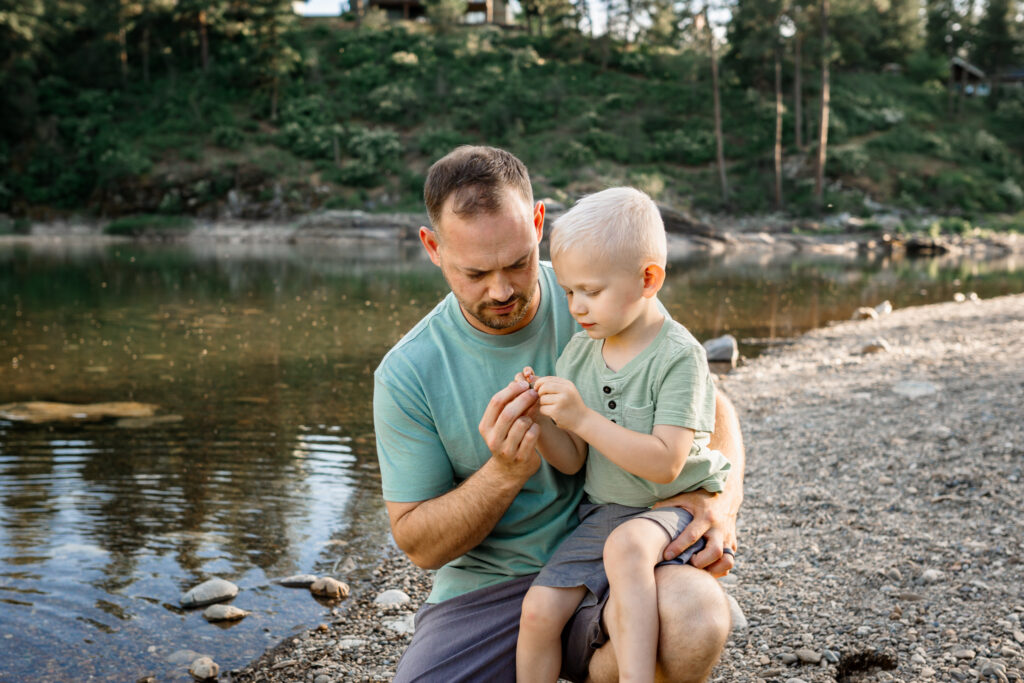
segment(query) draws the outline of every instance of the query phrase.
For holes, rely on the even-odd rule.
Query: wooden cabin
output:
[[[469,0],[464,21],[471,24],[478,24],[482,23],[504,25],[511,25],[515,23],[512,9],[507,0]],[[402,19],[409,20],[426,16],[426,3],[422,0],[362,0],[357,4],[361,7],[377,7],[384,10],[391,19]]]
[[[967,96],[985,96],[989,94],[990,86],[983,71],[976,66],[955,55],[950,61],[950,88]]]

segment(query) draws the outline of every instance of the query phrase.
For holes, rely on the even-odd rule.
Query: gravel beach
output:
[[[1024,501],[1024,295],[898,310],[874,320],[845,322],[811,332],[789,344],[775,347],[720,380],[740,411],[748,453],[745,503],[741,513],[739,567],[722,582],[744,612],[714,673],[714,681],[1024,681]],[[375,572],[373,586],[359,586],[331,621],[286,641],[240,671],[221,677],[236,681],[329,681],[389,680],[409,638],[410,617],[428,593],[429,577],[394,551]],[[400,589],[411,599],[402,605],[378,605],[373,600],[387,589]]]

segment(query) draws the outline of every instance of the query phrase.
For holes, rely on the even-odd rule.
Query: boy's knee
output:
[[[559,633],[562,625],[558,616],[550,603],[541,592],[531,590],[526,595],[523,601],[520,619],[520,629],[533,633],[542,633],[558,629]]]
[[[620,525],[614,529],[605,541],[603,556],[606,567],[610,564],[615,565],[620,565],[632,563],[643,563],[649,566],[648,555],[652,554],[653,546],[649,536],[650,530],[658,528],[645,520],[633,520]]]

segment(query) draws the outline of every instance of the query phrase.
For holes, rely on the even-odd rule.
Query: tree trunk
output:
[[[123,85],[127,84],[128,74],[127,49],[127,34],[121,1],[117,4],[117,19],[118,29],[117,33],[118,45],[118,56],[121,80]]]
[[[143,29],[141,50],[142,54],[143,80],[148,85],[150,82],[150,29],[148,25]]]
[[[205,10],[200,10],[198,16],[200,37],[201,53],[201,63],[204,74],[208,70],[209,52],[207,25],[207,19]]]
[[[720,95],[719,94],[718,69],[714,35],[708,16],[708,5],[704,6],[704,19],[708,36],[712,76],[714,119],[717,164],[723,204],[728,202],[729,193],[725,169],[722,128]]]
[[[822,56],[821,60],[821,98],[820,102],[819,135],[815,180],[814,198],[819,211],[824,205],[824,173],[826,160],[830,98],[830,90],[828,48],[828,30],[829,0],[821,0],[821,15],[820,20]]]
[[[802,95],[802,57],[801,53],[802,45],[802,37],[798,31],[795,37],[794,74],[794,139],[796,148],[799,152],[803,150],[803,130]]]
[[[782,188],[782,148],[783,114],[782,77],[781,48],[776,44],[775,53],[775,88],[776,108],[775,131],[774,159],[775,175],[775,210],[781,210],[783,205]]]

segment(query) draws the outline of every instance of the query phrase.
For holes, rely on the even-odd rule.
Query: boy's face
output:
[[[592,339],[604,339],[621,334],[637,321],[645,310],[649,299],[644,297],[644,278],[639,267],[631,270],[614,262],[614,258],[595,256],[588,247],[569,247],[552,260],[558,282],[567,294],[570,312]]]

